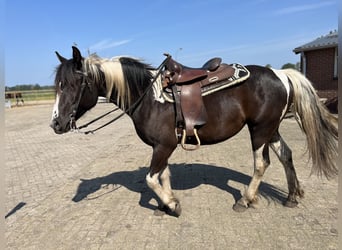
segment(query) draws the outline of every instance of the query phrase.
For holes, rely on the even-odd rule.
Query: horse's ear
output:
[[[60,62],[62,63],[68,60],[62,56],[56,51],[55,52]]]
[[[80,70],[82,67],[82,58],[83,60],[81,53],[77,47],[73,46],[72,45],[73,55],[73,61],[77,68],[78,69]]]

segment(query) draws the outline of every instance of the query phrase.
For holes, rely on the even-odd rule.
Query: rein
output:
[[[103,125],[93,130],[89,130],[84,132],[80,131],[81,129],[85,128],[89,125],[101,119],[111,113],[119,109],[120,108],[115,108],[112,110],[104,114],[85,124],[79,127],[76,126],[76,120],[75,118],[78,107],[85,90],[85,88],[88,84],[89,87],[91,83],[87,83],[85,79],[89,75],[85,72],[81,71],[76,72],[82,74],[82,78],[81,91],[75,106],[71,115],[70,116],[70,121],[71,131],[73,132],[77,132],[87,134],[91,133],[92,134],[96,131],[107,126],[112,123],[119,119],[126,114],[132,116],[136,109],[140,104],[157,79],[161,73],[163,68],[168,61],[172,57],[168,54],[167,57],[160,65],[157,69],[157,73],[154,77],[153,79],[143,93],[134,104],[124,111],[119,115]]]
[[[85,80],[86,76],[87,78],[87,74],[86,72],[78,71],[76,72],[82,74],[82,81],[80,94],[72,112],[70,115],[70,124],[71,130],[76,130],[78,129],[76,125],[76,115],[80,102],[85,90],[85,88],[87,85],[90,86],[90,83],[87,83]]]

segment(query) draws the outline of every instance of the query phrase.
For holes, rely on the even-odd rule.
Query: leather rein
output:
[[[82,75],[82,77],[81,90],[76,103],[75,104],[72,112],[70,115],[70,125],[71,131],[78,130],[76,123],[76,115],[80,102],[85,90],[85,87],[88,85],[90,88],[90,82],[86,83],[88,82],[85,80],[88,76],[89,75],[85,72],[81,71],[77,71],[75,72]]]
[[[104,127],[105,127],[119,119],[126,114],[132,115],[136,109],[140,104],[148,92],[152,87],[154,83],[162,72],[165,65],[171,57],[168,55],[157,69],[157,73],[149,85],[135,103],[134,103],[127,109],[123,111],[119,115],[103,125],[95,129],[83,132],[80,130],[97,121],[108,115],[113,112],[120,108],[116,108],[102,115],[83,125],[77,128],[76,121],[76,114],[82,97],[84,93],[87,85],[91,89],[91,83],[89,80],[87,81],[88,76],[87,72],[81,71],[75,72],[82,75],[82,79],[80,95],[78,97],[77,101],[74,106],[74,108],[70,116],[70,124],[71,132],[75,132],[87,134],[91,133],[92,135],[96,131]]]

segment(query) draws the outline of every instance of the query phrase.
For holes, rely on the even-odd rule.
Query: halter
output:
[[[75,72],[82,75],[82,77],[81,90],[76,103],[75,102],[74,108],[71,114],[70,115],[70,127],[72,131],[77,130],[78,130],[76,123],[76,115],[80,102],[85,90],[85,86],[86,88],[87,84],[90,88],[91,83],[87,83],[85,79],[89,76],[88,75],[86,72],[81,71],[77,71]]]

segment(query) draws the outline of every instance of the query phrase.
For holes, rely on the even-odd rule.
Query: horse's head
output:
[[[61,134],[67,132],[71,129],[76,128],[75,121],[79,118],[87,111],[97,104],[98,90],[88,73],[85,69],[84,65],[84,59],[81,55],[80,51],[75,47],[72,47],[73,51],[73,58],[69,60],[63,57],[57,52],[56,53],[61,64],[57,67],[55,80],[56,96],[56,101],[54,105],[52,116],[51,126],[57,134]]]

